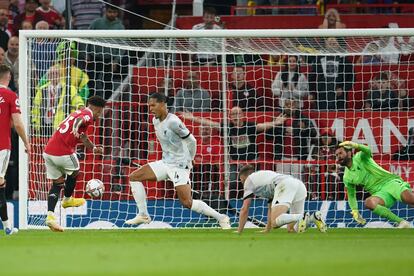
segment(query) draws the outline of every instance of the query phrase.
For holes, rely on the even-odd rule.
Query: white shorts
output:
[[[290,213],[295,214],[303,214],[304,210],[304,205],[307,194],[306,188],[302,181],[298,179],[292,177],[286,179],[280,183],[275,187],[274,196],[272,203],[272,206],[282,205],[286,206],[290,209]]]
[[[188,169],[179,168],[175,166],[168,164],[165,163],[161,160],[153,162],[148,163],[148,164],[151,168],[156,176],[157,180],[157,181],[168,180],[172,181],[175,187],[177,186],[190,184],[190,170]]]
[[[6,174],[10,157],[10,150],[6,149],[0,151],[0,178],[4,178],[5,174]]]
[[[73,171],[78,171],[80,167],[78,159],[75,153],[70,155],[56,156],[50,155],[46,153],[43,153],[43,157],[45,161],[46,171],[48,179],[54,180],[66,175],[72,175]]]

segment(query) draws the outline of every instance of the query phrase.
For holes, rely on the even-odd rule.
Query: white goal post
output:
[[[84,196],[83,186],[90,178],[99,178],[104,182],[106,190],[102,199],[88,199],[83,208],[65,210],[58,207],[59,222],[67,228],[125,228],[124,221],[136,215],[136,207],[126,178],[135,167],[160,158],[160,148],[156,140],[146,102],[149,93],[162,91],[170,96],[169,106],[197,136],[199,147],[192,179],[194,194],[221,212],[228,213],[235,227],[241,202],[242,188],[237,179],[237,170],[244,164],[253,164],[259,169],[270,169],[291,174],[301,179],[308,188],[308,199],[305,206],[309,211],[321,210],[330,227],[356,227],[349,211],[339,169],[329,154],[323,155],[323,137],[338,141],[351,140],[369,145],[377,162],[414,184],[414,165],[410,161],[392,158],[409,142],[410,129],[414,128],[413,98],[414,90],[414,29],[319,29],[265,30],[77,30],[19,31],[19,96],[24,122],[34,149],[29,158],[20,143],[19,150],[19,229],[44,229],[47,194],[50,184],[46,179],[41,153],[54,128],[59,111],[62,116],[86,102],[88,95],[102,95],[109,99],[103,118],[88,132],[94,142],[105,146],[103,158],[93,156],[80,147],[78,152],[82,167],[74,195]],[[164,183],[146,183],[149,209],[154,222],[148,227],[217,227],[214,222],[183,209],[175,197],[172,185]],[[387,83],[395,98],[393,106],[377,105],[375,81]],[[256,199],[249,217],[252,227],[262,226],[266,221],[266,202]],[[286,102],[290,103],[300,115],[271,126],[269,124],[288,108]],[[403,204],[396,204],[392,210],[410,221],[414,218],[414,211]],[[363,208],[369,227],[390,225]],[[242,134],[235,126],[234,114],[251,125]],[[62,107],[58,98],[51,100],[48,93],[57,86],[60,90],[57,95],[62,97]],[[298,68],[290,74],[286,65],[293,57]],[[217,124],[200,125],[200,119],[207,119]],[[72,89],[78,93],[79,102],[75,105]],[[365,194],[358,195],[361,210]],[[90,82],[78,76],[83,72]],[[327,88],[331,83],[336,83],[332,91]],[[248,101],[249,93],[253,93],[254,100]]]

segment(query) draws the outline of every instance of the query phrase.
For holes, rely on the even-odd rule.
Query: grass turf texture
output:
[[[63,233],[53,233],[49,231],[21,231],[15,236],[0,236],[0,245],[1,275],[15,274],[20,275],[104,275],[108,274],[125,275],[360,275],[413,275],[412,262],[414,258],[414,231],[410,229],[330,229],[328,234],[320,234],[314,228],[303,234],[289,234],[282,229],[266,234],[258,233],[258,230],[250,229],[240,236],[231,231],[183,229],[176,230],[68,230]]]

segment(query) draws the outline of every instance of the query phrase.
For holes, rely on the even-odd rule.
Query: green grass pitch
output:
[[[313,228],[302,234],[287,234],[283,228],[267,234],[258,233],[258,230],[249,229],[240,236],[230,231],[223,231],[216,229],[199,230],[195,229],[172,230],[68,230],[63,233],[55,233],[48,231],[21,231],[15,236],[0,236],[0,249],[1,275],[182,275],[345,275],[349,276],[354,275],[414,275],[414,231],[410,229],[330,229],[327,234],[321,234]]]

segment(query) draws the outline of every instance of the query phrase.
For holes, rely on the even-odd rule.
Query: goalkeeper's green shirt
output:
[[[362,145],[358,145],[359,152],[354,155],[352,159],[352,168],[345,167],[343,182],[347,188],[348,198],[348,202],[352,210],[357,210],[356,191],[356,185],[360,185],[371,194],[374,194],[380,190],[386,184],[390,181],[396,179],[401,179],[401,177],[391,173],[380,166],[373,160],[371,151],[368,146]]]

